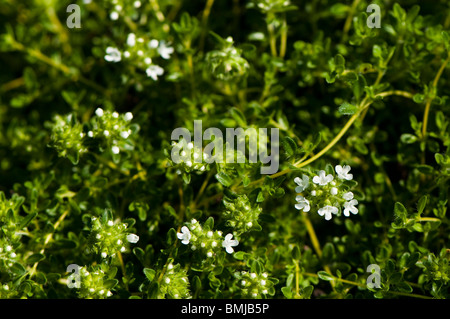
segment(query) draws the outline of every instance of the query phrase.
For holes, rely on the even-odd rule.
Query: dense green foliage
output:
[[[81,28],[69,28],[66,22],[72,12],[66,10],[71,1],[41,0],[26,1],[6,0],[0,1],[0,257],[0,298],[449,298],[450,240],[448,209],[450,165],[449,103],[450,1],[374,0],[381,10],[380,28],[368,28],[368,1],[294,0],[221,0],[79,1]],[[175,163],[171,157],[171,131],[180,126],[193,131],[194,120],[202,120],[203,128],[278,128],[280,133],[280,169],[275,175],[260,175],[260,163]],[[367,287],[368,265],[380,266],[380,287]],[[70,289],[73,276],[66,269],[71,264],[79,265],[80,283]]]

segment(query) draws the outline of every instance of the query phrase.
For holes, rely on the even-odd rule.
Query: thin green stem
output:
[[[209,16],[210,16],[211,10],[214,3],[214,0],[207,0],[204,11],[203,10],[202,21],[202,32],[200,38],[199,50],[203,52],[205,43],[206,33],[206,28]]]
[[[274,26],[272,22],[274,19],[273,15],[269,13],[267,16],[267,28],[269,36],[269,41],[271,53],[273,57],[277,57],[278,53],[277,55],[276,41],[275,30]]]
[[[55,224],[54,223],[53,231],[46,236],[42,249],[40,250],[40,254],[44,254],[46,247],[48,244],[52,239],[54,234],[67,215],[69,214],[69,209],[68,209],[64,211],[64,212],[59,218]],[[33,277],[36,272],[37,267],[39,263],[39,261],[33,264],[33,266],[29,273],[30,280]]]
[[[427,128],[429,113],[431,107],[432,99],[428,97],[424,113],[423,119],[422,134],[422,138],[426,137]],[[439,80],[445,68],[450,60],[450,55],[449,53],[446,59],[441,66],[436,75],[433,81],[432,86],[434,88],[436,88]]]
[[[283,20],[281,28],[281,35],[280,48],[280,52],[279,56],[282,58],[284,58],[286,54],[287,44],[287,30],[288,28],[286,19],[286,15],[284,13],[283,18]]]
[[[395,295],[404,296],[413,298],[426,299],[433,299],[433,297],[422,295],[412,293],[408,293],[392,291],[387,291],[387,293]],[[357,286],[363,288],[367,288],[366,284],[352,281],[332,276],[333,280],[352,285]],[[318,278],[318,275],[313,273],[303,272],[302,274],[306,276]]]
[[[350,8],[349,13],[344,24],[343,32],[343,36],[342,38],[344,42],[347,38],[348,33],[350,29],[352,20],[353,20],[354,13],[358,4],[359,4],[360,0],[354,0]]]

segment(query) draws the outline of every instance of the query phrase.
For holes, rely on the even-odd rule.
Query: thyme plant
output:
[[[449,122],[450,1],[446,0],[424,1],[247,0],[243,1],[124,0],[78,1],[68,10],[71,1],[28,1],[4,0],[0,2],[0,248],[0,298],[382,298],[448,298],[450,277],[449,216],[450,137]],[[206,128],[216,128],[211,145],[172,138],[173,129],[182,128],[193,133],[196,120]],[[275,174],[263,174],[264,162],[248,160],[258,151],[280,164]],[[240,128],[248,133],[232,144],[224,137],[227,130]],[[258,133],[263,129],[279,131],[279,143]],[[224,151],[226,161],[216,161],[218,152]],[[182,155],[180,161],[173,158],[174,151]]]

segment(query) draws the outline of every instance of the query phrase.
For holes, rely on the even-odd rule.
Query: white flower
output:
[[[327,173],[323,170],[321,170],[320,172],[319,170],[319,175],[313,177],[313,182],[322,186],[326,185],[333,180],[333,176],[331,174],[325,175]]]
[[[226,250],[226,252],[230,254],[234,252],[234,249],[231,247],[234,247],[238,245],[239,244],[238,240],[233,240],[232,237],[234,236],[230,233],[226,235],[224,240],[222,243],[222,248],[223,246]]]
[[[113,146],[111,149],[112,153],[115,154],[119,154],[120,152],[120,148],[117,146]]]
[[[336,165],[335,169],[337,174],[340,179],[351,180],[353,179],[353,175],[348,173],[351,169],[352,168],[348,165],[344,165],[343,167],[340,165]]]
[[[103,116],[104,112],[102,108],[97,108],[95,112],[96,115],[100,117]]]
[[[332,187],[330,191],[332,195],[337,195],[338,191],[339,190],[335,187]]]
[[[135,234],[128,234],[126,238],[128,242],[135,244],[136,243],[139,241],[139,236],[138,236]]]
[[[343,214],[347,217],[351,216],[350,215],[350,211],[353,214],[357,214],[359,209],[354,206],[358,204],[358,201],[355,199],[353,199],[345,203],[344,204],[344,210]]]
[[[159,43],[159,41],[155,39],[153,39],[148,43],[150,44],[148,44],[151,49],[154,49],[158,47]]]
[[[133,47],[136,43],[136,37],[134,33],[130,33],[129,35],[128,33],[127,41],[127,45],[131,47]]]
[[[297,177],[294,180],[294,182],[299,186],[295,188],[296,193],[300,193],[307,189],[309,185],[309,177],[305,175],[303,175],[301,180],[299,177]]]
[[[174,48],[167,45],[166,45],[165,41],[160,41],[158,49],[158,52],[163,59],[170,59],[170,55],[174,52]]]
[[[148,65],[150,65],[152,63],[152,59],[150,57],[146,57],[144,60],[144,62]]]
[[[101,255],[104,259],[105,258],[107,257],[107,253],[106,252],[102,252]]]
[[[318,212],[319,215],[321,216],[325,216],[325,220],[329,220],[332,218],[332,214],[337,214],[338,212],[338,208],[335,208],[337,207],[327,205],[327,206],[324,207],[319,209]]]
[[[141,6],[141,2],[139,1],[135,1],[133,4],[133,5],[135,8],[139,8]]]
[[[129,136],[130,135],[128,131],[122,131],[120,134],[121,137],[125,139],[127,139]]]
[[[355,195],[351,192],[346,192],[348,193],[343,194],[343,199],[348,200],[352,200],[354,196]]]
[[[185,226],[184,225],[181,229],[181,233],[177,233],[177,238],[181,240],[182,244],[187,245],[189,242],[191,238],[191,234],[189,228]]]
[[[110,14],[110,19],[114,21],[117,20],[118,20],[119,16],[118,12],[114,11],[113,10]]]
[[[158,76],[160,76],[164,74],[164,69],[157,65],[150,65],[146,70],[146,72],[147,76],[152,78],[152,79],[156,81],[158,78]]]
[[[105,60],[109,62],[120,62],[121,60],[121,53],[117,48],[111,47],[107,47],[106,49],[106,53],[107,53],[104,57]]]
[[[310,209],[310,205],[308,200],[302,196],[296,196],[296,200],[298,203],[299,204],[295,204],[295,208],[299,210],[303,210],[304,212],[308,212]]]

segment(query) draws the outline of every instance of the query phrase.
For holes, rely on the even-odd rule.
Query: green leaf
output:
[[[133,247],[133,253],[141,263],[144,263],[145,254],[144,250],[139,247],[135,247],[134,249]]]
[[[424,195],[419,199],[418,206],[418,214],[420,215],[424,210],[426,206],[428,199],[428,195]]]
[[[314,290],[314,286],[310,285],[302,289],[302,298],[306,299],[310,299],[311,296]]]
[[[261,190],[258,194],[256,201],[259,203],[264,201],[264,199],[265,199],[262,191]]]
[[[402,143],[409,144],[415,143],[418,139],[415,135],[407,133],[401,135],[400,139]]]
[[[333,244],[328,242],[328,243],[325,244],[323,248],[323,252],[322,259],[323,257],[323,262],[327,263],[334,259],[335,255],[335,249]]]
[[[177,239],[177,233],[175,229],[174,228],[170,228],[167,234],[167,239],[166,241],[168,245],[172,245]]]
[[[415,165],[415,168],[420,172],[424,174],[429,175],[433,174],[434,168],[432,166],[428,165]]]
[[[234,258],[238,260],[244,260],[245,252],[243,251],[237,251],[239,252],[235,252],[233,255]]]
[[[213,230],[214,228],[214,219],[211,215],[205,222],[203,226],[204,229],[207,230]]]
[[[290,299],[292,298],[293,292],[292,294],[292,289],[290,287],[286,287],[286,286],[281,288],[281,291],[285,298]]]
[[[146,268],[144,268],[143,271],[145,275],[150,282],[152,282],[155,276],[156,272],[154,269]]]
[[[18,228],[21,229],[22,229],[28,226],[33,219],[37,216],[37,213],[32,213],[23,218]]]
[[[247,127],[247,121],[245,115],[238,109],[234,107],[233,106],[230,110],[231,115],[238,125],[243,128]]]
[[[338,110],[340,114],[347,115],[352,115],[356,113],[358,109],[357,106],[351,104],[347,102],[343,102],[345,103],[341,104]]]
[[[224,172],[219,172],[219,173],[215,175],[216,178],[223,186],[228,187],[232,185],[233,179],[228,175]]]
[[[44,255],[40,253],[36,253],[31,255],[26,259],[26,263],[31,264],[35,264],[33,263],[39,262],[44,259],[45,259],[45,255]]]
[[[367,85],[367,84],[363,75],[359,75],[357,78],[357,81],[354,82],[353,87],[353,93],[356,99],[357,103],[359,103],[365,88]]]
[[[281,143],[286,152],[288,157],[294,156],[297,150],[297,143],[291,138],[287,136],[281,140]]]
[[[17,262],[10,267],[10,271],[19,276],[20,276],[26,273],[26,268],[25,270],[24,266]]]
[[[394,208],[394,214],[399,218],[403,220],[406,220],[407,216],[407,211],[405,207],[402,203],[398,202],[396,202]]]
[[[109,289],[111,289],[115,287],[119,282],[117,279],[107,279],[109,280],[105,280],[103,283],[104,288]]]
[[[330,274],[325,271],[319,271],[317,274],[319,278],[323,280],[328,281],[334,280],[334,277],[330,275]]]

